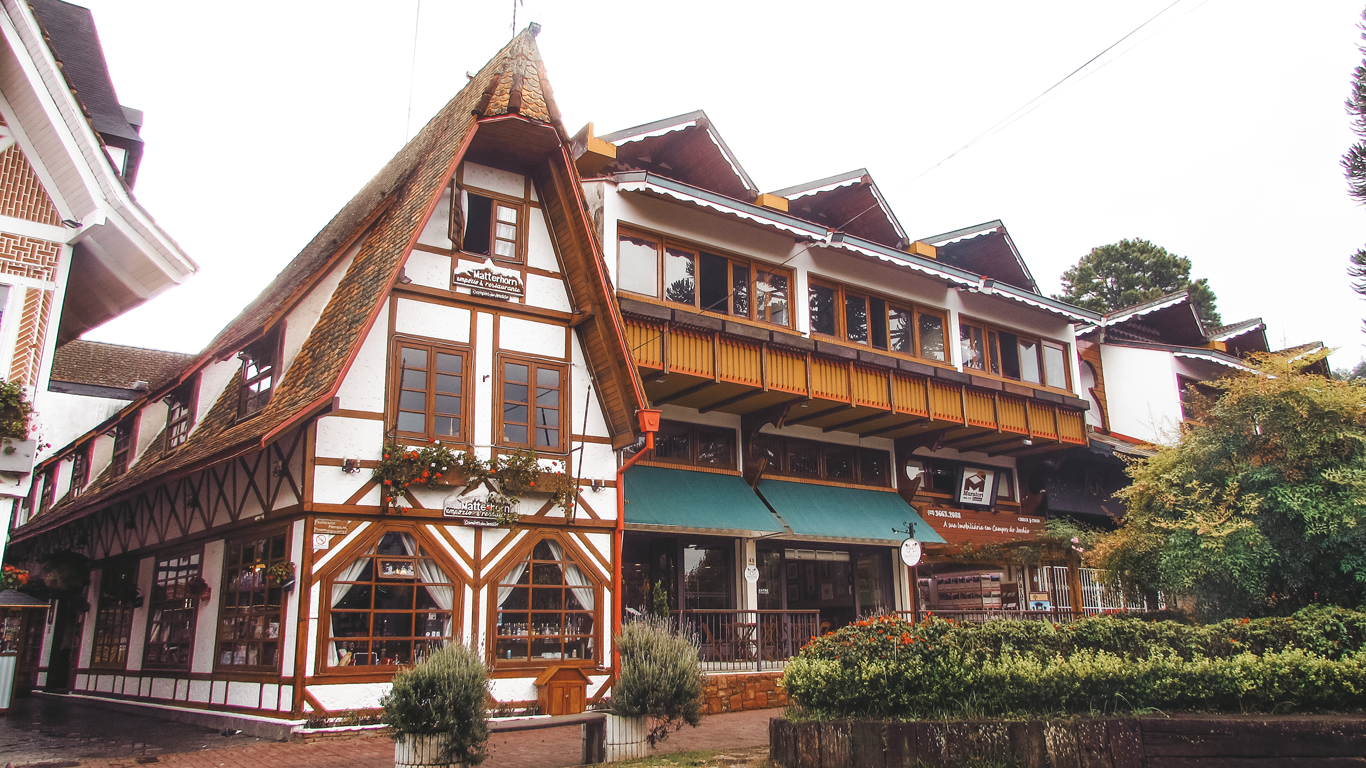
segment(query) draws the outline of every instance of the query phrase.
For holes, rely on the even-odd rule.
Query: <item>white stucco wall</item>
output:
[[[1106,394],[1111,431],[1152,442],[1168,442],[1175,439],[1181,418],[1179,391],[1171,352],[1123,347],[1106,344],[1101,347],[1103,373],[1106,384]]]

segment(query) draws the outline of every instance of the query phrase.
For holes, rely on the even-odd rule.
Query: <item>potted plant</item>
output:
[[[606,760],[610,762],[647,757],[649,749],[685,724],[695,727],[700,723],[703,676],[696,648],[672,628],[672,624],[665,618],[652,617],[631,622],[624,627],[621,635],[615,638],[620,657],[620,673],[612,691],[611,706],[606,725]]]
[[[423,766],[474,766],[487,758],[485,746],[489,737],[486,706],[489,696],[486,669],[473,649],[457,644],[449,644],[432,653],[420,663],[395,675],[391,691],[380,700],[383,710],[382,721],[391,728],[395,743],[395,768]]]
[[[15,382],[0,382],[0,471],[27,473],[32,469],[34,455],[37,449],[37,439],[30,439],[30,420],[32,408],[25,396],[22,385]]]
[[[293,562],[278,562],[268,567],[266,573],[266,577],[270,584],[282,587],[286,591],[292,590],[295,582],[295,570]]]
[[[200,576],[194,576],[187,581],[185,585],[185,590],[188,595],[199,600],[207,600],[211,594],[211,586]]]
[[[5,564],[0,570],[0,589],[18,591],[22,587],[28,584],[30,576],[28,571],[11,565]]]

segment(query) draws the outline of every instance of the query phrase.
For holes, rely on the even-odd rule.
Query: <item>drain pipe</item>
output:
[[[620,668],[620,657],[616,639],[622,632],[623,591],[622,576],[622,545],[624,530],[625,508],[624,479],[625,472],[638,460],[654,449],[654,437],[659,428],[661,411],[641,409],[637,413],[640,428],[645,438],[645,447],[621,465],[617,472],[616,479],[617,511],[614,533],[613,554],[613,609],[612,624],[613,630],[612,653],[612,663],[613,675],[619,678]]]

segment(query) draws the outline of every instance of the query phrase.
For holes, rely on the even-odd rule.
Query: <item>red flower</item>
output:
[[[387,486],[391,486],[392,484],[392,482],[391,481],[386,479],[385,481],[384,479],[384,484]]]

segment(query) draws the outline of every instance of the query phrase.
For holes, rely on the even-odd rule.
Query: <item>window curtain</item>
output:
[[[424,588],[440,608],[447,613],[443,625],[443,636],[452,638],[452,627],[455,586],[437,586],[443,583],[450,582],[450,578],[430,558],[418,557],[418,547],[415,537],[408,533],[401,533],[400,538],[408,555],[415,557],[416,567]]]
[[[335,582],[345,582],[357,579],[371,562],[372,558],[368,556],[360,556],[353,563],[333,578],[330,607],[335,608],[345,597],[355,585]],[[336,666],[340,664],[340,654],[336,642],[332,640],[329,644],[329,665]]]
[[[503,582],[510,585],[516,585],[528,568],[530,555],[527,560],[524,560],[516,564]],[[513,586],[500,586],[498,588],[498,607],[501,611],[504,602],[513,591]]]
[[[595,588],[578,566],[569,562],[564,562],[564,573],[565,583],[571,587],[574,595],[586,610],[593,611],[595,603]],[[544,540],[555,558],[562,561],[566,560],[563,548],[559,543],[550,539]]]

